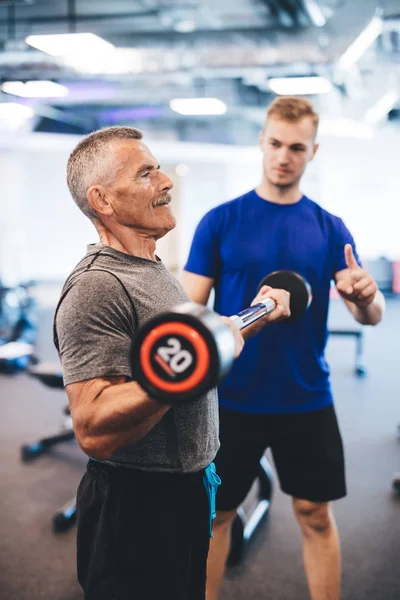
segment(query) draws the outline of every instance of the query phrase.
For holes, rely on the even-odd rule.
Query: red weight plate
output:
[[[210,351],[204,339],[196,329],[182,322],[167,322],[154,327],[144,339],[140,351],[140,362],[143,373],[149,382],[155,387],[165,392],[174,393],[183,393],[191,391],[203,381],[209,369],[210,363]],[[187,379],[176,382],[169,382],[165,381],[155,372],[151,363],[152,351],[156,343],[163,337],[169,335],[183,337],[189,342],[195,351],[196,357],[196,365],[194,370]],[[162,367],[168,374],[169,365],[163,361]],[[158,355],[156,355],[155,360],[164,360]]]

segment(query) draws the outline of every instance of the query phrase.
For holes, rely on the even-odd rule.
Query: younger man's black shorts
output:
[[[292,414],[248,414],[220,409],[220,437],[221,447],[214,462],[222,483],[217,492],[217,510],[231,510],[237,508],[243,501],[248,493],[257,474],[260,460],[267,448],[271,449],[275,466],[282,491],[294,497],[314,502],[328,502],[346,496],[345,469],[342,440],[333,405],[326,408],[312,412]]]

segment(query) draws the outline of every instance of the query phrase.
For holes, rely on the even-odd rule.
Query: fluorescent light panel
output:
[[[142,68],[142,53],[140,50],[131,48],[113,48],[103,53],[89,53],[69,55],[62,59],[65,65],[79,72],[94,75],[116,75],[133,74],[141,72]]]
[[[101,54],[113,49],[113,45],[93,33],[74,33],[70,34],[38,35],[31,35],[26,38],[26,43],[44,52],[53,56],[64,56],[72,54],[80,54],[84,56],[88,54]]]
[[[172,110],[180,114],[185,115],[221,115],[226,113],[227,107],[225,103],[216,98],[178,98],[170,101],[169,105]]]
[[[196,30],[196,24],[194,21],[187,19],[182,19],[184,20],[179,20],[174,23],[173,27],[175,31],[182,33],[188,33],[192,32]]]
[[[68,95],[68,88],[64,86],[51,81],[41,81],[30,81],[26,82],[16,81],[4,82],[1,89],[4,92],[14,95],[27,98],[64,97]]]
[[[327,79],[323,77],[290,77],[286,78],[271,78],[268,82],[269,88],[279,95],[304,95],[325,94],[331,92],[333,88],[332,83]]]
[[[388,92],[371,108],[366,112],[365,116],[365,120],[370,124],[374,125],[378,123],[383,120],[394,107],[399,99],[399,94],[393,90]]]
[[[303,0],[303,2],[307,11],[315,26],[319,27],[323,27],[326,23],[326,19],[319,6],[315,0]]]
[[[383,23],[381,18],[375,16],[366,27],[347,49],[341,57],[338,62],[339,67],[343,69],[347,69],[357,62],[365,53],[383,31]]]
[[[28,119],[34,115],[34,111],[31,107],[23,105],[18,103],[8,102],[2,102],[0,105],[0,119],[18,119]]]

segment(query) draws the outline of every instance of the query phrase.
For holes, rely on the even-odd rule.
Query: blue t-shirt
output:
[[[185,270],[214,279],[215,296],[214,309],[222,315],[232,315],[249,306],[256,295],[259,283],[265,275],[276,270],[293,270],[307,279],[311,286],[313,298],[309,310],[296,322],[271,324],[246,342],[243,352],[235,362],[233,368],[219,386],[220,407],[247,413],[293,413],[317,410],[332,404],[329,370],[324,354],[327,338],[327,317],[331,282],[336,272],[346,268],[344,249],[345,243],[351,243],[358,261],[353,238],[341,219],[331,214],[305,196],[295,204],[281,205],[264,200],[254,191],[214,208],[203,217],[196,230]]]

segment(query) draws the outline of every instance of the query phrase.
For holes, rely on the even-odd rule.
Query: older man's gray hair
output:
[[[102,129],[91,133],[82,139],[70,155],[67,166],[67,183],[73,199],[81,210],[89,219],[94,220],[96,216],[91,208],[87,199],[87,191],[90,186],[97,184],[112,185],[115,175],[115,157],[110,150],[111,144],[118,140],[134,139],[139,140],[143,137],[143,133],[134,127],[116,126]]]

